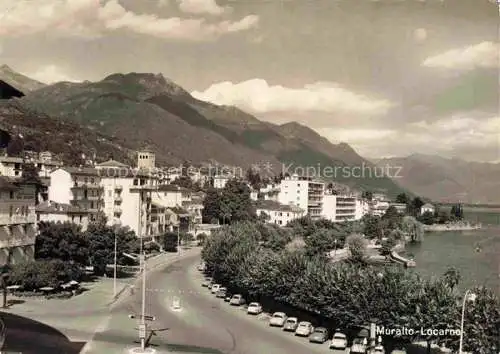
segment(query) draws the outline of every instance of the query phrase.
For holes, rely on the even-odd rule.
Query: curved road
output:
[[[151,273],[147,282],[148,294],[147,299],[146,312],[155,316],[156,320],[152,324],[152,328],[169,328],[165,331],[156,332],[162,343],[167,343],[170,350],[187,353],[260,354],[264,353],[275,354],[290,354],[335,353],[328,350],[328,344],[310,344],[307,339],[295,337],[292,333],[284,333],[281,329],[268,327],[268,322],[248,315],[243,311],[228,304],[210,294],[206,288],[201,287],[201,281],[202,277],[196,269],[199,259],[198,255],[179,261],[163,270]],[[140,288],[136,288],[133,301],[133,309],[140,312]],[[172,300],[178,296],[181,300],[182,311],[178,312],[171,310]]]

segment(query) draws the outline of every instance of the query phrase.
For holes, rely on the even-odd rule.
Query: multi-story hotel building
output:
[[[367,202],[352,195],[337,195],[329,193],[324,195],[322,216],[327,219],[334,222],[339,222],[359,220],[369,212],[369,206]]]
[[[286,205],[294,205],[307,212],[307,215],[314,219],[320,218],[322,213],[323,206],[324,186],[324,182],[317,181],[310,177],[301,177],[297,175],[286,177],[281,181],[279,188],[280,190],[278,198],[279,203]]]
[[[69,204],[89,212],[91,221],[95,220],[98,212],[102,209],[103,203],[103,188],[101,184],[101,179],[97,169],[89,167],[61,167],[54,171],[50,175],[50,183],[48,195],[49,201],[64,204]]]
[[[36,191],[35,185],[31,184],[26,184],[1,176],[0,183],[0,265],[9,264],[15,264],[24,261],[33,259],[36,233],[36,217],[35,213]]]

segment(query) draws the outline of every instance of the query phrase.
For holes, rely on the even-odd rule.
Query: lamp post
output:
[[[117,294],[117,230],[116,230],[121,224],[121,223],[118,219],[116,222],[115,220],[114,240],[114,265],[113,270],[114,268],[113,281],[113,292],[115,298]]]
[[[465,312],[466,304],[467,300],[474,301],[476,297],[476,295],[469,290],[466,290],[464,297],[462,306],[461,321],[460,337],[459,344],[459,354],[463,354],[463,338],[464,326]]]

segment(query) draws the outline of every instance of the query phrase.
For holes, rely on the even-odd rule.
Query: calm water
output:
[[[465,217],[474,222],[481,222],[485,228],[481,230],[456,232],[445,232],[425,233],[424,243],[407,245],[407,254],[412,254],[417,264],[416,271],[427,277],[442,275],[448,267],[453,266],[460,270],[462,277],[460,286],[462,289],[471,287],[475,285],[485,285],[500,293],[500,210],[490,211],[465,210]],[[478,247],[482,250],[477,252]]]

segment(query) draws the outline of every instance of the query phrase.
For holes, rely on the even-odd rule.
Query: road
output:
[[[200,276],[196,269],[200,256],[194,256],[179,261],[165,269],[150,273],[147,282],[147,295],[146,313],[157,318],[150,325],[155,329],[169,329],[157,332],[151,343],[158,351],[182,353],[263,354],[290,354],[339,353],[328,349],[328,344],[321,345],[310,344],[307,340],[268,326],[267,322],[248,315],[243,311],[233,307],[209,294],[207,289],[201,287]],[[115,310],[110,328],[97,335],[97,341],[118,344],[122,347],[132,342],[138,332],[133,332],[134,322],[126,317],[127,312],[139,312],[141,308],[141,296],[140,287],[135,289],[134,294]],[[106,347],[101,345],[93,348],[89,353],[116,352],[118,347]],[[178,312],[170,309],[175,296],[181,300],[182,311]],[[124,331],[125,327],[133,330]]]

